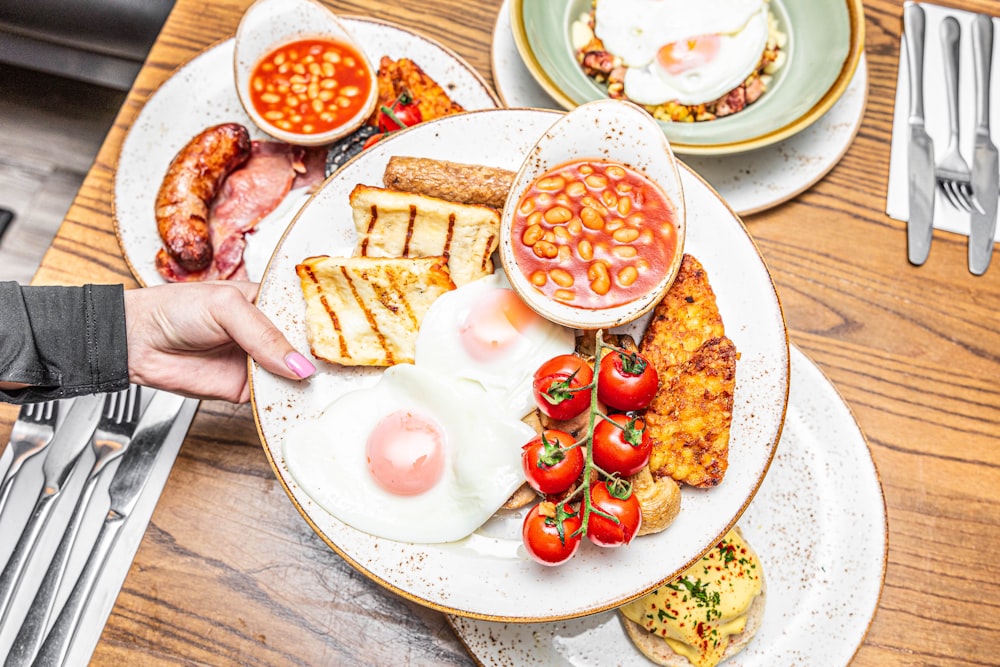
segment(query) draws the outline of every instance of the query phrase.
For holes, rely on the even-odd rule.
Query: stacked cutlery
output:
[[[119,396],[88,396],[62,402],[66,416],[58,425],[51,443],[15,476],[11,501],[0,517],[3,539],[19,542],[6,558],[9,548],[0,549],[0,661],[6,667],[21,665],[62,665],[87,664],[123,582],[177,452],[199,402],[164,392],[145,391],[141,403],[137,387]],[[112,406],[141,406],[141,419],[108,413]],[[26,519],[22,510],[37,493],[36,506]]]
[[[956,17],[966,13],[908,0],[904,5],[904,37],[908,70],[908,114],[904,154],[907,172],[905,197],[908,202],[907,233],[907,254],[910,262],[918,266],[925,262],[929,254],[933,229],[936,215],[950,222],[944,228],[960,231],[958,218],[965,217],[968,225],[968,268],[971,273],[981,276],[987,269],[993,252],[1000,185],[1000,169],[997,151],[990,134],[990,84],[993,55],[993,18],[983,14],[972,16],[972,57],[975,88],[975,133],[970,171],[958,149],[957,124],[959,115],[956,103],[960,30]],[[941,22],[945,80],[949,87],[949,113],[952,137],[948,154],[935,166],[934,141],[927,131],[924,96],[926,20],[924,6],[938,15],[946,13]],[[942,205],[935,210],[935,181],[942,196]],[[890,178],[890,194],[886,210],[892,215],[893,184]],[[961,170],[948,169],[953,163],[965,167]],[[934,135],[943,140],[945,134]],[[964,172],[963,179],[955,175]]]

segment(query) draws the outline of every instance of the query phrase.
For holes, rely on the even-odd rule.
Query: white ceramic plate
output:
[[[156,271],[154,258],[161,245],[154,217],[155,198],[170,161],[188,141],[205,128],[221,122],[238,122],[246,125],[254,139],[270,139],[252,123],[239,101],[233,75],[234,39],[228,39],[206,50],[181,67],[149,98],[130,129],[122,145],[114,182],[114,218],[116,234],[129,267],[140,284],[147,286],[166,282]],[[499,104],[488,85],[472,67],[446,47],[409,30],[389,23],[358,17],[340,17],[377,67],[382,56],[410,58],[446,90],[452,99],[468,110],[494,108]],[[246,265],[251,279],[259,279],[278,239],[309,195],[303,188],[289,193],[285,200],[247,236]]]
[[[726,663],[748,667],[784,667],[794,665],[847,665],[865,637],[880,598],[885,573],[887,540],[885,503],[879,478],[864,438],[839,394],[818,368],[798,349],[792,346],[791,389],[786,423],[771,470],[739,525],[763,562],[769,594],[762,627],[744,651]],[[517,625],[448,617],[474,659],[483,666],[613,667],[650,665],[623,632],[617,612],[608,612],[566,622]]]
[[[254,413],[267,457],[296,507],[328,545],[364,574],[401,595],[440,611],[495,620],[532,621],[574,617],[609,609],[647,592],[694,561],[732,526],[750,502],[768,467],[781,429],[787,397],[788,349],[783,315],[768,271],[741,222],[713,191],[686,168],[680,172],[688,208],[687,251],[700,259],[711,279],[728,334],[741,354],[738,362],[729,469],[723,484],[711,490],[684,489],[681,513],[670,529],[621,549],[584,548],[569,564],[558,568],[541,567],[526,556],[520,541],[521,514],[509,512],[507,520],[493,519],[469,538],[453,544],[415,545],[379,539],[348,526],[315,504],[289,474],[282,456],[285,437],[301,420],[314,419],[331,401],[349,391],[374,384],[382,370],[341,367],[320,363],[318,373],[305,384],[276,377],[251,364],[251,388]],[[350,255],[356,242],[348,196],[355,184],[381,185],[384,166],[391,155],[430,157],[516,170],[531,147],[559,116],[553,112],[537,110],[494,110],[461,114],[422,124],[377,144],[343,167],[305,206],[279,244],[262,281],[258,304],[300,350],[309,350],[304,327],[305,310],[295,264],[312,254]]]
[[[715,189],[738,214],[746,215],[768,209],[796,197],[824,177],[843,157],[860,128],[866,104],[868,83],[866,62],[863,53],[858,67],[846,91],[830,110],[812,125],[792,137],[774,145],[752,151],[722,157],[710,156],[679,156]],[[494,82],[498,93],[505,106],[559,109],[558,103],[542,89],[523,63],[512,36],[508,0],[504,1],[498,13],[493,35],[491,59]]]

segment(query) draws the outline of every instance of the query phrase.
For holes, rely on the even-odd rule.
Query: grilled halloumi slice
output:
[[[496,210],[485,206],[461,204],[413,193],[400,192],[358,184],[349,196],[358,239],[354,255],[361,257],[410,257],[443,256],[447,258],[451,277],[457,287],[494,272],[491,257],[498,244],[500,218]]]
[[[349,366],[367,365],[382,366],[414,362],[416,336],[424,315],[434,301],[442,294],[455,288],[444,257],[381,259],[318,256],[308,258],[296,267],[306,304],[306,323],[307,335],[313,355],[327,361]]]

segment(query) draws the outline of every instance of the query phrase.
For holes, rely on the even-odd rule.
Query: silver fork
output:
[[[49,520],[55,502],[62,493],[66,483],[86,445],[97,421],[100,400],[99,396],[83,396],[73,399],[72,405],[47,448],[42,467],[43,480],[30,514],[10,555],[0,574],[0,613],[6,617],[20,585],[27,565]],[[4,622],[0,618],[0,627]]]
[[[59,412],[59,401],[50,401],[42,403],[27,404],[21,408],[19,415],[12,428],[8,447],[12,452],[13,456],[0,485],[0,518],[12,488],[15,476],[25,462],[42,451],[52,441]]]
[[[127,390],[107,395],[101,418],[90,441],[90,447],[95,455],[95,459],[61,541],[38,589],[4,665],[8,667],[30,664],[39,648],[55,605],[56,596],[65,575],[68,558],[72,550],[92,495],[100,475],[107,465],[121,456],[129,445],[141,415],[141,395],[139,386],[131,385]]]
[[[959,149],[959,120],[958,101],[959,79],[959,49],[961,34],[960,25],[954,17],[948,16],[943,19],[940,25],[940,34],[943,58],[946,94],[949,116],[949,140],[944,154],[935,169],[938,186],[944,196],[953,207],[968,212],[974,207],[982,213],[981,207],[974,197],[971,185],[971,172]]]

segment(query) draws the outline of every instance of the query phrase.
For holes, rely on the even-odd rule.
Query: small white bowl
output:
[[[287,143],[310,146],[324,145],[353,132],[371,116],[377,103],[378,93],[376,71],[362,48],[333,12],[315,0],[258,0],[245,11],[235,36],[234,59],[235,78],[238,96],[248,115],[261,130],[273,137]],[[311,38],[329,39],[350,45],[362,59],[370,77],[370,88],[364,104],[358,112],[342,124],[326,132],[308,134],[287,131],[273,125],[259,114],[250,98],[250,83],[254,69],[261,60],[283,44]]]
[[[513,288],[530,307],[544,317],[559,324],[580,329],[610,328],[636,320],[655,306],[673,283],[681,263],[686,232],[686,213],[684,197],[676,161],[668,141],[656,121],[640,107],[629,102],[606,99],[580,105],[553,124],[528,153],[514,180],[504,207],[500,230],[500,255],[502,266]],[[618,162],[642,173],[662,189],[675,208],[676,249],[663,277],[647,292],[624,304],[597,309],[574,306],[547,296],[534,286],[518,265],[513,249],[512,227],[518,203],[533,181],[545,173],[565,163],[587,159]]]

